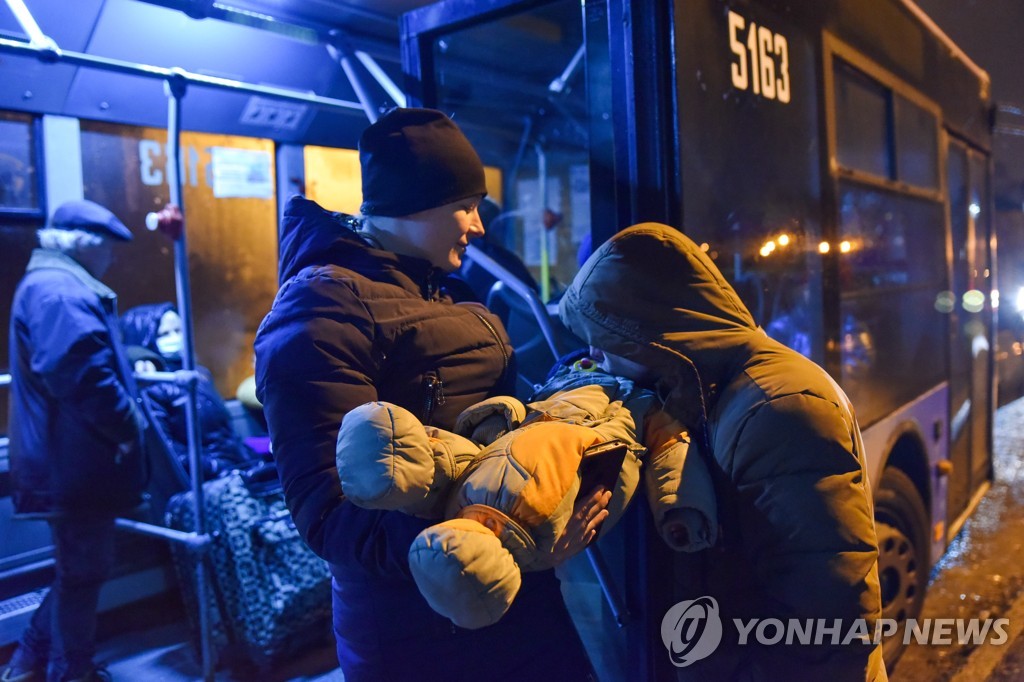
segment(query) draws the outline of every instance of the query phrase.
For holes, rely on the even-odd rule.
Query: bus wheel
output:
[[[879,546],[879,574],[882,602],[882,617],[898,622],[897,632],[883,639],[883,654],[886,665],[890,670],[904,650],[904,634],[907,619],[918,619],[922,608],[929,570],[929,517],[916,486],[902,470],[890,466],[885,471],[875,496],[875,513],[877,537]]]

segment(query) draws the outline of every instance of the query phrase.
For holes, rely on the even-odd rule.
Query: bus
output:
[[[992,228],[990,79],[910,0],[665,0],[515,0],[404,2],[398,24],[366,5],[312,9],[299,3],[139,1],[81,3],[71,13],[46,0],[7,1],[27,8],[52,44],[35,37],[14,11],[1,18],[0,103],[0,323],[7,324],[11,296],[33,243],[33,232],[64,199],[83,197],[104,204],[135,228],[172,198],[170,158],[176,158],[186,219],[196,352],[226,397],[252,372],[252,339],[276,292],[277,221],[286,196],[300,192],[333,210],[357,213],[360,197],[356,139],[369,118],[394,105],[438,107],[452,115],[481,153],[497,211],[470,262],[498,274],[486,298],[503,313],[522,357],[522,393],[541,380],[554,358],[579,343],[557,324],[556,301],[588,252],[625,226],[656,220],[679,228],[704,248],[737,290],[764,331],[825,367],[852,399],[864,434],[879,540],[884,617],[904,621],[920,612],[931,570],[990,485],[995,382],[996,244]],[[563,572],[564,596],[602,679],[671,679],[673,669],[661,643],[660,622],[672,599],[672,559],[636,506],[593,556],[572,561]],[[0,446],[0,536],[6,537],[0,561],[0,642],[11,642],[53,570],[45,524],[11,520],[7,466]],[[122,307],[175,298],[175,255],[161,235],[138,229],[108,277]],[[121,565],[103,608],[174,589],[165,554],[155,549]],[[495,250],[515,254],[534,281],[516,281],[490,257]],[[178,136],[168,120],[168,101],[181,105],[179,154],[167,147]],[[899,636],[886,641],[885,660],[893,666],[902,650]],[[0,385],[0,434],[5,432],[6,394]],[[188,89],[169,100],[164,83]],[[6,336],[0,343],[0,369],[6,364]]]

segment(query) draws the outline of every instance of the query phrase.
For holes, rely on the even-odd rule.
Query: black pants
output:
[[[115,528],[113,518],[93,519],[86,520],[58,519],[49,521],[55,549],[56,578],[21,639],[16,656],[24,667],[47,667],[47,682],[61,682],[83,676],[92,669],[95,651],[96,613],[100,588],[109,575],[113,562]]]

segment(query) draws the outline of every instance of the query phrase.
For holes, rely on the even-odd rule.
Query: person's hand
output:
[[[587,496],[577,499],[574,506],[573,513],[563,533],[556,541],[552,550],[553,559],[556,566],[583,550],[596,537],[599,526],[609,515],[607,508],[613,494],[602,486],[593,489]]]

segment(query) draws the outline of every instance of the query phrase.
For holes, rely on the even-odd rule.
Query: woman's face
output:
[[[409,255],[417,255],[428,260],[436,267],[448,272],[453,272],[460,267],[467,246],[471,240],[484,235],[484,228],[478,212],[478,208],[481,197],[474,197],[416,213],[403,218],[403,238],[417,253]]]
[[[182,320],[175,310],[167,310],[161,317],[157,331],[156,346],[161,355],[167,358],[180,358],[183,345]]]

